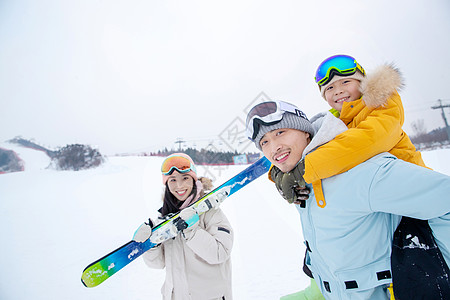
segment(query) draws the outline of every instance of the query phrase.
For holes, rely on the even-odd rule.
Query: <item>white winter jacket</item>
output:
[[[143,254],[144,261],[150,268],[166,268],[166,276],[162,291],[163,299],[172,300],[195,300],[232,299],[232,293],[231,262],[230,258],[234,234],[229,222],[223,212],[219,209],[213,209],[200,216],[199,225],[190,240],[186,240],[180,235],[173,239],[165,242],[160,246],[150,250]]]

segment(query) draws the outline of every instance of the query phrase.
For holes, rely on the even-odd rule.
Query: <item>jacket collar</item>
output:
[[[315,135],[311,141],[303,151],[303,157],[310,152],[314,150],[318,147],[328,142],[333,139],[339,134],[349,129],[347,127],[343,122],[328,111],[327,112],[318,114],[311,119],[312,125],[315,131]]]

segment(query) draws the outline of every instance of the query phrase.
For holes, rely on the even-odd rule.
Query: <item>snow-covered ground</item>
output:
[[[164,278],[164,270],[148,269],[140,258],[97,287],[88,289],[83,286],[80,279],[82,270],[90,263],[130,240],[137,227],[160,207],[162,186],[159,170],[163,158],[149,157],[110,157],[104,165],[96,169],[75,172],[48,170],[49,158],[42,152],[4,143],[0,147],[15,150],[25,162],[25,171],[0,175],[0,236],[1,240],[0,265],[0,299],[106,299],[160,299],[160,291]],[[277,299],[281,296],[305,288],[310,282],[301,270],[304,251],[299,218],[295,208],[282,200],[264,176],[229,198],[222,206],[234,228],[236,234],[232,257],[234,293],[234,299]],[[423,152],[424,161],[435,170],[450,175],[450,149]],[[217,167],[198,168],[200,175],[208,173],[216,176],[216,186],[246,167],[244,166]]]

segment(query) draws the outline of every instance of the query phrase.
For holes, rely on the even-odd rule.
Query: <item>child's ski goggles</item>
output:
[[[316,72],[315,79],[316,83],[320,86],[322,86],[326,84],[332,79],[334,75],[346,76],[353,75],[358,69],[365,77],[365,72],[361,65],[352,57],[347,55],[336,55],[328,58],[320,64]]]
[[[254,142],[257,135],[258,135],[261,125],[267,126],[271,126],[281,121],[285,112],[295,114],[308,120],[305,114],[295,106],[291,104],[281,101],[271,101],[258,104],[251,109],[247,116],[246,125],[246,130],[247,136],[250,140]]]
[[[161,167],[161,171],[163,175],[171,175],[176,169],[179,173],[184,174],[192,171],[196,174],[196,169],[194,164],[187,158],[186,157],[175,154],[176,155],[171,155],[166,158],[163,163]]]

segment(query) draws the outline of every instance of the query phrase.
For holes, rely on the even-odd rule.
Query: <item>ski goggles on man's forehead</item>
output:
[[[361,65],[352,57],[347,55],[336,55],[327,59],[320,64],[316,72],[315,78],[315,82],[320,86],[327,84],[332,79],[334,75],[346,76],[353,75],[358,69],[365,76],[365,72]]]
[[[281,121],[283,117],[284,113],[288,112],[299,116],[304,118],[308,120],[305,114],[295,106],[291,104],[281,101],[271,101],[258,104],[251,109],[247,116],[246,125],[246,129],[247,137],[252,141],[254,141],[259,132],[261,125],[270,126],[275,124]]]
[[[171,155],[165,159],[161,167],[161,171],[163,175],[168,175],[172,174],[175,170],[182,174],[188,173],[188,172],[192,171],[196,173],[195,165],[193,165],[191,161],[187,158],[182,156],[176,155]]]

